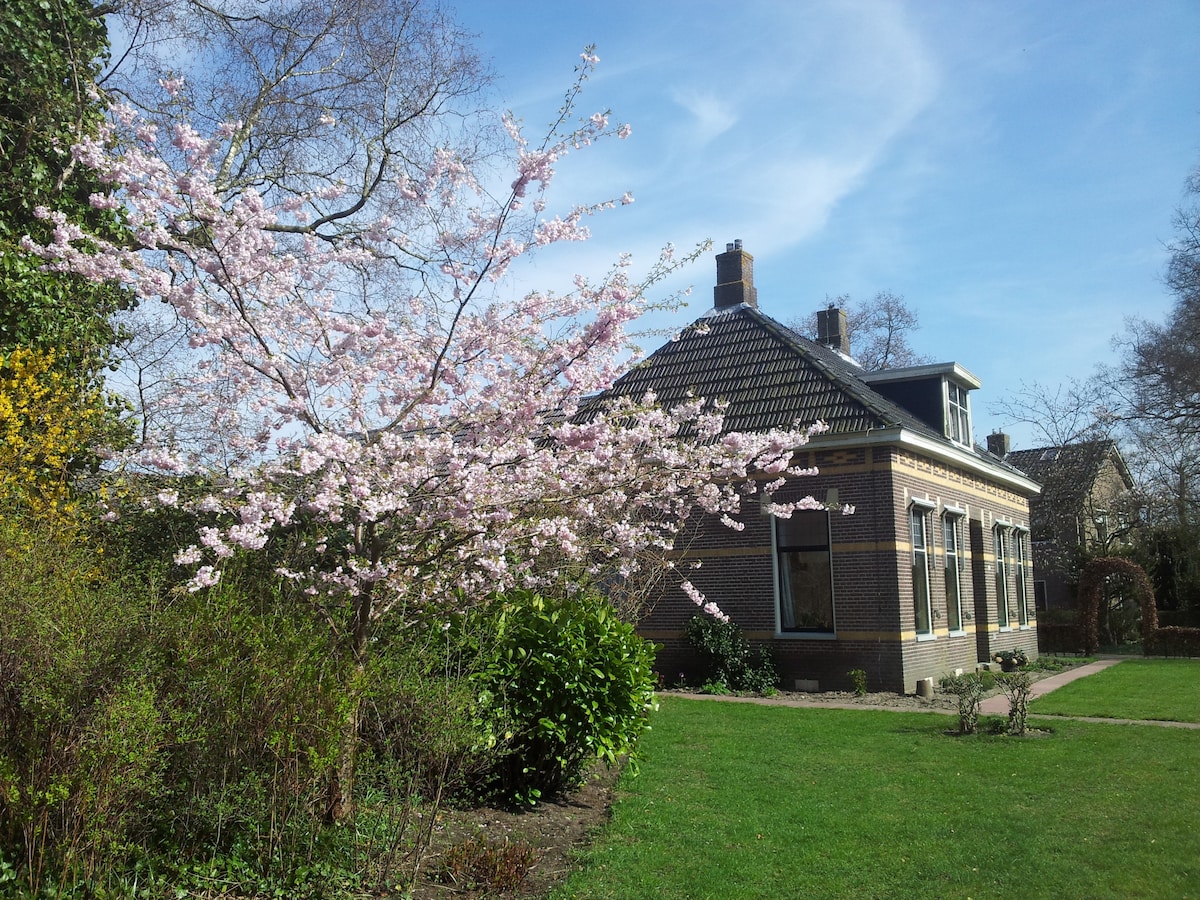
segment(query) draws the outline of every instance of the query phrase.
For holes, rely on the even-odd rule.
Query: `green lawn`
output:
[[[1062,687],[1030,703],[1031,713],[1150,720],[1162,720],[1200,723],[1200,660],[1180,659],[1131,659]]]
[[[1031,725],[1054,731],[1021,739],[997,735],[949,736],[954,718],[935,714],[789,708],[666,697],[643,744],[640,777],[625,779],[610,822],[584,857],[583,869],[552,897],[687,900],[890,897],[986,898],[1089,897],[1200,897],[1200,731],[1031,719]]]

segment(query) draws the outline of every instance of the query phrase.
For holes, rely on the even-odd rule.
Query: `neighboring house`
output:
[[[1036,609],[1075,608],[1077,580],[1083,563],[1090,558],[1110,554],[1114,543],[1120,543],[1131,522],[1126,506],[1134,483],[1117,445],[1111,440],[1094,440],[1061,446],[1008,452],[1006,436],[997,433],[989,436],[989,449],[1042,485],[1042,493],[1030,503]]]
[[[974,669],[1000,650],[1020,648],[1032,657],[1037,651],[1029,546],[1029,500],[1039,492],[1034,480],[972,444],[969,393],[980,386],[975,376],[955,362],[865,373],[851,358],[840,309],[821,311],[819,342],[803,337],[758,311],[752,258],[738,242],[718,256],[714,309],[621,377],[611,393],[638,397],[653,389],[662,405],[672,406],[691,394],[728,403],[726,430],[752,431],[824,421],[830,429],[797,452],[795,464],[817,467],[820,474],[797,478],[774,498],[783,502],[812,494],[828,508],[777,520],[756,508],[743,510],[740,533],[708,520],[679,542],[681,561],[702,563],[688,578],[733,619],[752,642],[770,647],[787,689],[848,689],[850,669],[865,669],[871,689],[913,693],[921,680]],[[640,625],[642,634],[664,645],[657,666],[669,682],[692,664],[683,626],[698,611],[681,592],[667,590]],[[852,516],[840,513],[843,504],[855,507]]]

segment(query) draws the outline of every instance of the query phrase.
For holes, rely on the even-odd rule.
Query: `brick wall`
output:
[[[968,472],[896,447],[805,451],[797,464],[818,467],[819,474],[798,479],[775,499],[786,501],[810,494],[820,500],[855,506],[853,516],[831,515],[831,539],[836,637],[777,634],[771,519],[755,506],[738,517],[745,530],[734,531],[711,519],[699,523],[680,543],[680,570],[739,625],[749,640],[769,646],[788,687],[797,679],[817,680],[821,689],[849,689],[848,670],[866,669],[871,689],[913,693],[918,680],[971,669],[998,650],[1019,647],[1036,656],[1036,629],[1001,631],[996,627],[995,562],[990,545],[992,526],[997,521],[1028,527],[1028,507],[1025,498]],[[664,645],[657,664],[667,684],[694,667],[681,628],[698,610],[682,593],[668,590],[642,625],[642,633]],[[909,510],[914,498],[930,505],[931,604],[934,611],[932,639],[916,640]],[[948,632],[944,578],[945,554],[940,521],[947,507],[964,513],[961,585],[964,628],[956,635]],[[1032,580],[1028,567],[1025,574],[1032,615]],[[689,571],[687,563],[699,560],[701,568]]]

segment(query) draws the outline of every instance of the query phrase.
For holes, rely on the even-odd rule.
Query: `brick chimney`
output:
[[[992,433],[987,436],[987,448],[989,453],[1002,459],[1010,452],[1010,436],[1005,433],[997,431]]]
[[[850,357],[850,342],[848,333],[846,313],[843,309],[831,304],[828,308],[817,311],[817,342],[846,356]]]
[[[757,291],[753,284],[753,257],[742,249],[742,241],[739,239],[732,243],[727,243],[725,252],[717,255],[717,283],[714,289],[714,308],[719,311],[733,308],[743,304],[757,308]]]

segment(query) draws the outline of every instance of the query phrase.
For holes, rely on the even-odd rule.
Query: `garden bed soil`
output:
[[[451,898],[545,898],[552,888],[564,880],[577,863],[576,855],[589,841],[593,833],[608,820],[619,770],[597,763],[579,789],[560,799],[543,802],[528,810],[482,807],[462,810],[446,809],[441,812],[423,874],[412,895],[417,900],[447,900]],[[479,838],[489,847],[526,845],[532,849],[532,862],[526,875],[514,891],[502,892],[487,884],[457,883],[446,875],[444,861],[449,850]]]

